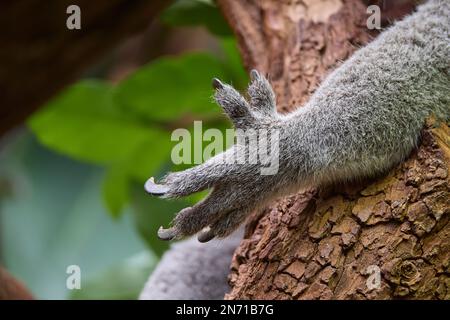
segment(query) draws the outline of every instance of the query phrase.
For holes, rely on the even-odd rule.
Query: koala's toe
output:
[[[241,210],[236,210],[229,213],[225,215],[218,220],[210,227],[210,231],[215,237],[222,238],[226,237],[235,231],[240,225],[244,223],[248,215],[251,211],[244,209],[239,209]]]
[[[226,184],[219,187],[215,187],[207,197],[193,206],[182,209],[175,217],[172,222],[172,228],[168,229],[161,229],[158,233],[158,237],[164,240],[179,239],[199,233],[198,238],[199,242],[206,242],[216,237],[224,237],[230,234],[244,221],[248,211],[247,206],[243,207],[243,204],[248,203],[248,199],[242,190],[232,189]],[[209,230],[203,230],[208,226]]]
[[[248,88],[248,94],[251,100],[250,106],[253,111],[260,117],[273,118],[277,118],[276,106],[276,102],[275,95],[271,86],[268,80],[262,75],[255,70],[252,70],[250,74],[252,81]]]
[[[213,239],[214,239],[216,235],[215,234],[214,230],[213,230],[209,228],[209,229],[202,231],[198,234],[197,238],[199,242],[204,243],[208,242]]]

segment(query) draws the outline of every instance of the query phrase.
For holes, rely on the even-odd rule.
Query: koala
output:
[[[288,114],[279,114],[276,110],[276,97],[268,80],[257,71],[252,70],[247,99],[231,86],[213,78],[216,102],[223,108],[238,132],[236,144],[202,164],[184,171],[170,173],[157,184],[152,177],[145,183],[147,193],[165,198],[181,197],[207,189],[211,190],[210,194],[200,202],[179,212],[168,229],[161,228],[158,232],[159,238],[165,240],[178,239],[197,234],[200,242],[226,237],[239,227],[251,212],[267,204],[276,197],[287,195],[306,187],[346,182],[376,176],[383,173],[406,158],[419,142],[421,130],[427,117],[432,116],[439,121],[447,121],[450,117],[450,1],[431,0],[417,8],[417,12],[401,21],[379,35],[377,39],[357,52],[327,77],[305,105]],[[238,139],[248,132],[277,132],[276,137],[266,135],[264,143],[277,143],[279,152],[272,156],[277,158],[278,168],[274,174],[261,174],[261,163],[245,161],[237,163],[228,159],[247,158],[259,153],[256,145],[248,146],[245,139]]]
[[[228,290],[226,279],[232,255],[242,236],[242,229],[225,239],[207,244],[199,243],[227,236],[243,223],[250,212],[265,205],[276,197],[286,195],[308,186],[350,181],[379,175],[406,158],[419,142],[421,130],[427,117],[433,116],[439,121],[448,121],[450,117],[450,1],[431,0],[417,8],[417,12],[392,26],[371,43],[358,51],[325,79],[306,105],[288,114],[277,114],[275,95],[268,80],[256,71],[252,71],[247,100],[231,86],[214,79],[215,99],[232,121],[237,131],[237,143],[231,148],[196,167],[180,172],[170,173],[158,184],[151,177],[144,187],[150,194],[166,198],[181,197],[205,189],[211,189],[209,196],[191,208],[183,209],[175,218],[170,229],[159,229],[158,236],[164,240],[178,239],[198,233],[198,242],[193,239],[185,240],[173,245],[152,274],[141,295],[141,299],[221,299]],[[250,130],[278,132],[278,155],[278,170],[273,174],[262,174],[261,163],[233,163],[226,160],[238,155],[249,157],[259,151],[246,145],[245,140],[238,137]]]
[[[194,238],[188,239],[174,243],[169,250],[165,253],[140,294],[139,300],[166,300],[170,299],[187,300],[216,300],[223,299],[225,294],[230,290],[227,280],[231,258],[243,235],[243,229],[239,228],[238,230],[224,240],[220,240],[216,239],[207,243],[200,243]]]

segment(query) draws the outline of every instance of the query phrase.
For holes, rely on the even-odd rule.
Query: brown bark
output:
[[[262,213],[253,216],[247,228],[245,238],[234,255],[230,277],[232,289],[226,299],[358,299],[427,298],[450,299],[449,263],[450,259],[450,183],[449,179],[450,161],[450,129],[443,127],[424,130],[422,146],[405,162],[394,169],[385,177],[363,183],[304,192],[281,200]],[[237,36],[246,68],[256,68],[268,73],[276,92],[280,111],[288,110],[294,106],[303,104],[328,72],[348,57],[360,46],[369,42],[372,36],[366,26],[366,6],[358,0],[287,1],[249,0],[244,1],[218,0],[220,7]],[[381,269],[381,287],[370,290],[366,283],[369,278],[371,265]]]
[[[1,46],[0,55],[1,66],[0,71],[1,104],[0,109],[0,136],[8,130],[21,122],[38,107],[62,88],[77,78],[92,64],[124,39],[148,26],[154,16],[172,1],[164,0],[99,0],[93,1],[89,0],[63,1],[17,0],[13,1],[1,1],[0,6],[0,42]],[[67,13],[66,8],[72,4],[77,4],[81,9],[81,30],[68,30],[66,26]]]

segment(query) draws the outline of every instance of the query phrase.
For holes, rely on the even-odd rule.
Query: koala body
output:
[[[285,115],[276,112],[275,95],[267,79],[254,70],[251,74],[252,81],[248,89],[249,102],[232,87],[214,79],[212,84],[216,89],[215,98],[239,131],[250,130],[276,132],[279,151],[276,155],[278,163],[276,174],[261,174],[261,163],[230,163],[227,159],[251,156],[259,151],[239,141],[229,149],[200,165],[184,171],[171,173],[158,185],[151,178],[145,185],[149,193],[169,198],[185,196],[205,189],[213,189],[207,198],[192,207],[184,209],[178,213],[170,229],[159,229],[159,238],[167,240],[192,235],[202,231],[197,238],[201,241],[207,241],[215,237],[226,237],[243,223],[250,212],[266,204],[275,197],[289,194],[307,186],[349,181],[377,175],[387,170],[408,156],[419,140],[421,130],[427,117],[433,116],[440,121],[450,119],[450,1],[432,0],[418,8],[417,12],[394,25],[370,44],[360,50],[327,77],[305,106]],[[272,144],[274,137],[267,135],[264,142]]]
[[[234,89],[216,79],[212,83],[216,90],[215,97],[237,129],[245,131],[249,129],[278,132],[277,140],[279,149],[277,171],[273,174],[261,174],[261,164],[247,163],[230,163],[224,160],[242,155],[249,157],[259,151],[238,141],[233,147],[200,165],[184,171],[171,173],[164,178],[161,184],[156,184],[152,178],[145,185],[149,193],[169,198],[183,196],[205,189],[213,189],[208,197],[191,208],[183,209],[174,219],[172,228],[158,231],[159,237],[167,240],[191,235],[202,231],[198,237],[201,242],[217,237],[226,237],[240,225],[251,211],[266,204],[275,197],[288,194],[306,186],[349,181],[381,174],[407,157],[419,141],[421,131],[427,117],[432,116],[441,121],[450,120],[450,0],[431,0],[417,8],[417,12],[392,26],[371,43],[357,52],[327,77],[305,106],[285,115],[276,113],[275,96],[268,81],[254,70],[251,74],[252,81],[248,89],[249,102]],[[240,238],[235,235],[214,244],[212,253],[190,240],[175,246],[166,254],[146,285],[141,298],[165,298],[204,299],[221,297],[227,290],[225,283],[228,268],[218,268],[214,262],[220,256],[220,261],[231,261],[232,253]],[[208,276],[193,281],[199,267]],[[267,135],[266,140],[274,139]]]
[[[228,284],[227,277],[232,256],[242,237],[243,230],[240,229],[224,240],[214,240],[207,243],[200,243],[195,239],[192,238],[174,243],[171,247],[164,255],[143,289],[139,298],[142,300],[166,300],[170,299],[187,300],[196,300],[223,299],[224,295],[228,292],[230,288]]]

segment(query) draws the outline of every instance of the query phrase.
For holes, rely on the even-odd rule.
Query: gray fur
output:
[[[233,253],[242,238],[242,229],[224,240],[219,241],[215,240],[205,244],[200,243],[195,239],[186,240],[173,244],[170,250],[166,252],[161,261],[153,272],[141,293],[140,299],[145,300],[190,299],[196,300],[213,299],[223,299],[224,295],[230,290],[229,286],[227,282],[227,277]]]
[[[216,102],[221,105],[236,127],[240,129],[255,128],[279,129],[280,135],[279,172],[274,175],[260,175],[259,164],[224,164],[224,157],[238,153],[243,147],[238,143],[223,153],[194,168],[169,174],[162,183],[169,188],[164,197],[181,197],[205,189],[212,189],[211,195],[191,208],[184,209],[174,219],[170,234],[175,238],[192,235],[209,226],[209,233],[221,238],[227,236],[243,222],[251,211],[266,204],[275,197],[289,194],[307,186],[349,181],[379,175],[406,158],[417,144],[426,118],[432,114],[439,120],[450,119],[450,1],[432,0],[418,8],[416,13],[399,22],[383,33],[372,43],[358,51],[347,61],[328,76],[306,105],[287,115],[276,114],[275,97],[268,81],[256,72],[252,72],[252,82],[248,91],[250,98],[249,103],[231,86],[216,82]]]

